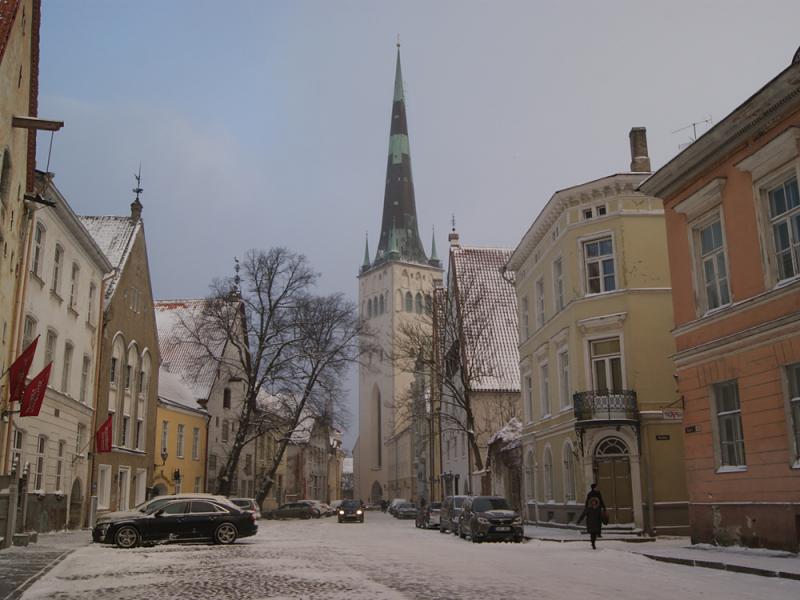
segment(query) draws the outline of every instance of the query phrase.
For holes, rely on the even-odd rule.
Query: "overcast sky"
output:
[[[629,168],[628,130],[633,126],[646,126],[654,169],[666,163],[688,139],[689,131],[671,133],[697,120],[720,119],[788,65],[799,44],[800,3],[796,0],[627,2],[398,1],[132,1],[124,2],[43,0],[39,116],[65,120],[65,128],[55,136],[50,165],[59,188],[80,214],[127,214],[132,199],[133,175],[142,162],[143,203],[151,271],[156,298],[203,296],[212,277],[229,273],[233,257],[250,248],[284,245],[305,253],[322,276],[320,291],[341,291],[354,298],[366,230],[374,253],[380,227],[394,71],[395,39],[400,34],[418,218],[426,247],[434,225],[441,256],[452,212],[464,244],[514,247],[553,191]],[[38,167],[45,168],[49,136],[39,135]],[[357,437],[355,421],[344,441],[349,450]]]

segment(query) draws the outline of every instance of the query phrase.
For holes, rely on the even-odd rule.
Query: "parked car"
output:
[[[276,509],[267,513],[265,517],[269,519],[276,519],[299,518],[303,519],[318,518],[322,515],[318,506],[308,501],[303,500],[282,505]]]
[[[523,538],[523,528],[521,516],[512,509],[505,498],[494,496],[474,496],[466,499],[459,520],[459,537],[464,538],[469,537],[475,543],[492,540],[521,542]]]
[[[319,516],[332,516],[337,513],[334,509],[324,502],[317,500],[310,500],[303,500],[300,502],[308,502],[315,506],[319,512]]]
[[[145,512],[134,511],[134,513],[98,523],[92,531],[93,542],[115,544],[121,548],[131,548],[141,544],[153,544],[159,542],[178,542],[204,540],[210,540],[220,544],[232,544],[237,538],[254,535],[258,528],[255,517],[251,512],[241,510],[229,503],[207,498],[201,499],[174,499],[162,505]]]
[[[391,501],[387,510],[388,513],[394,516],[394,511],[396,507],[400,504],[405,503],[409,503],[408,499],[400,498],[396,498]]]
[[[223,496],[204,493],[180,493],[182,494],[165,495],[152,498],[138,505],[127,511],[118,511],[106,513],[99,515],[96,520],[96,524],[113,521],[126,516],[137,516],[138,513],[148,513],[174,500],[181,499],[190,499],[194,498],[201,499],[212,499],[219,502],[231,504],[229,499]]]
[[[255,499],[249,498],[231,498],[230,501],[235,505],[241,509],[249,511],[255,514],[256,518],[259,519],[261,518],[261,511]]]
[[[416,519],[417,513],[417,509],[413,503],[407,502],[403,502],[395,505],[393,514],[395,518],[402,519]]]
[[[416,526],[420,528],[438,528],[440,524],[440,518],[442,503],[440,502],[433,502],[428,504],[426,508],[419,510],[416,519]]]
[[[465,495],[456,495],[454,496],[448,496],[443,503],[441,508],[439,528],[440,533],[450,532],[457,535],[458,533],[458,523],[464,501],[469,497]]]
[[[356,521],[362,523],[364,522],[364,511],[359,500],[345,500],[340,503],[338,511],[338,522],[342,523],[346,521]]]

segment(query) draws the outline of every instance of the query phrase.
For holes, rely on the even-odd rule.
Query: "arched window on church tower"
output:
[[[381,315],[384,314],[385,310],[384,296],[382,295],[378,298],[379,309],[378,313]]]
[[[406,292],[405,297],[405,311],[410,313],[413,312],[413,298],[411,292]]]
[[[372,299],[369,299],[367,303],[367,315],[370,319],[373,315],[373,310]]]
[[[415,300],[415,312],[418,314],[422,314],[423,310],[423,299],[422,294],[418,292],[416,295]]]

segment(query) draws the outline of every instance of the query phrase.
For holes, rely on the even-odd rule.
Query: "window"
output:
[[[717,308],[730,302],[729,286],[721,221],[716,218],[714,221],[698,229],[697,236],[700,247],[700,267],[703,278],[705,308],[709,310]]]
[[[90,283],[88,298],[87,315],[87,320],[90,324],[94,323],[95,316],[94,310],[96,291],[96,286],[94,283]]]
[[[45,357],[44,364],[46,365],[54,362],[55,358],[56,345],[57,341],[57,336],[56,332],[52,330],[48,330],[46,340],[45,353]]]
[[[525,377],[525,387],[526,409],[528,417],[529,422],[533,420],[534,416],[533,391],[532,387],[533,385],[531,376],[527,375]]]
[[[214,454],[210,454],[208,458],[208,468],[210,476],[215,476],[217,469],[217,456]]]
[[[192,434],[192,460],[199,460],[200,429],[195,427]]]
[[[622,378],[622,361],[619,338],[609,338],[605,339],[592,341],[590,345],[594,391],[604,393],[618,393],[624,389]]]
[[[583,219],[586,220],[592,219],[593,215],[593,212],[591,208],[587,208],[582,210]]]
[[[215,513],[220,512],[214,504],[210,502],[206,501],[191,501],[191,507],[190,512],[196,514],[200,514]]]
[[[252,454],[245,454],[244,472],[249,475],[252,471]]]
[[[373,314],[373,312],[372,299],[368,299],[367,304],[367,314],[368,318],[372,318]]]
[[[16,470],[17,474],[21,476],[21,471],[23,467],[22,457],[23,455],[23,445],[24,433],[20,430],[14,427],[12,438],[12,453],[11,462],[12,470]]]
[[[738,392],[738,386],[735,380],[713,385],[719,444],[720,467],[745,466],[745,453],[741,419],[741,413]]]
[[[132,366],[129,364],[125,366],[124,389],[129,391],[131,387],[132,371]]]
[[[536,316],[537,328],[541,328],[544,324],[545,320],[545,310],[544,287],[544,282],[542,277],[536,281],[535,287],[536,291]]]
[[[613,246],[611,237],[609,237],[584,243],[584,254],[586,273],[586,286],[587,293],[592,294],[611,291],[616,289],[614,257],[613,256]]]
[[[532,451],[528,451],[525,465],[526,467],[526,486],[527,498],[531,500],[535,499],[534,456]]]
[[[790,424],[794,446],[794,458],[795,462],[800,461],[800,363],[789,365],[786,369],[789,392]]]
[[[34,488],[36,490],[43,490],[45,485],[45,463],[46,441],[46,437],[40,434],[37,438],[36,455],[35,459]]]
[[[385,304],[384,297],[385,296],[381,295],[378,300],[379,310],[379,314],[384,314],[385,310]]]
[[[605,205],[599,205],[595,207],[595,214],[598,216],[605,216],[607,213],[607,209]]]
[[[62,485],[63,467],[63,461],[65,450],[65,441],[59,441],[58,446],[58,451],[56,465],[56,474],[55,485],[56,491],[63,491]]]
[[[228,420],[224,419],[222,424],[222,428],[221,437],[223,443],[228,443],[229,439],[229,425]]]
[[[142,449],[144,441],[143,438],[144,431],[143,424],[143,419],[137,417],[135,428],[135,445],[136,449]]]
[[[161,453],[164,454],[168,452],[168,421],[162,421],[161,442]]]
[[[111,471],[112,467],[109,465],[99,465],[98,472],[98,483],[97,487],[98,501],[98,509],[108,509],[110,505],[111,477]]]
[[[226,409],[230,409],[231,407],[231,392],[230,388],[224,388],[223,395],[223,408]]]
[[[413,312],[413,298],[411,292],[406,292],[405,297],[405,311],[410,313]]]
[[[567,408],[571,406],[570,384],[569,371],[569,358],[568,351],[564,350],[558,354],[559,383],[560,405],[562,409]]]
[[[112,384],[116,384],[118,359],[116,357],[112,357],[111,361],[110,372],[110,381]]]
[[[415,312],[418,314],[422,314],[424,309],[423,303],[423,299],[422,294],[418,292],[416,295],[415,300]]]
[[[78,423],[77,427],[76,444],[76,455],[80,456],[84,456],[86,448],[86,427],[84,424]]]
[[[73,263],[72,267],[71,276],[70,292],[69,301],[69,308],[76,310],[77,306],[77,300],[79,280],[79,275],[80,269],[77,263]]]
[[[145,375],[144,371],[140,370],[138,373],[137,386],[137,394],[141,395],[142,393],[143,395],[144,385],[144,381]]]
[[[778,280],[782,281],[800,275],[800,194],[798,190],[798,182],[796,177],[792,177],[780,185],[768,191],[770,224],[772,229],[775,256],[778,269]]]
[[[91,358],[88,356],[84,356],[82,364],[79,397],[80,402],[85,403],[87,402],[88,396],[89,383],[91,364]]]
[[[180,515],[186,513],[189,503],[190,502],[184,501],[180,501],[178,502],[174,502],[165,506],[163,510],[163,515]]]
[[[565,502],[572,502],[576,500],[575,467],[575,458],[572,445],[568,442],[564,445],[563,452],[563,465],[564,487],[564,498]]]
[[[541,396],[540,398],[542,414],[540,415],[543,417],[549,416],[551,411],[549,393],[550,390],[549,385],[549,371],[548,364],[545,363],[540,366],[540,392]]]
[[[45,228],[41,223],[37,223],[34,235],[34,248],[32,266],[31,270],[34,275],[41,277],[42,258],[44,249],[45,235]]]
[[[62,372],[61,390],[66,394],[69,394],[70,377],[71,373],[74,347],[70,342],[66,342],[64,352]]]
[[[554,261],[553,266],[554,301],[556,311],[561,311],[564,307],[564,280],[562,259],[560,257]]]
[[[184,454],[184,424],[178,424],[177,429],[176,454],[178,458],[183,458]]]
[[[529,306],[528,297],[526,296],[521,299],[521,308],[522,316],[521,320],[522,324],[523,341],[528,339],[530,337],[529,316]]]
[[[63,248],[58,244],[56,244],[54,253],[53,276],[50,290],[58,294],[60,290],[60,281],[63,264]]]
[[[121,434],[121,446],[125,448],[128,444],[129,431],[130,423],[130,417],[126,415],[123,415],[122,419]]]
[[[193,492],[198,493],[199,493],[203,490],[201,490],[202,482],[202,478],[198,476],[196,478],[195,476],[194,488]]]
[[[23,349],[28,347],[33,340],[35,335],[37,322],[36,319],[30,316],[26,316],[25,318],[23,334]]]
[[[544,457],[544,487],[545,501],[552,501],[554,498],[553,493],[554,489],[553,474],[553,467],[552,454],[549,446],[545,448]]]

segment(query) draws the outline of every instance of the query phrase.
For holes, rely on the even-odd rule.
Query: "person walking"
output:
[[[605,509],[601,506],[602,498],[595,496],[587,497],[586,504],[584,509],[577,521],[578,525],[586,518],[586,527],[589,534],[592,548],[596,550],[596,539],[601,536],[603,521],[603,513]]]
[[[591,498],[596,498],[599,500],[600,506],[604,511],[606,508],[601,492],[597,488],[597,483],[592,483],[590,486],[590,490],[587,494],[585,501],[585,508],[588,507]]]

